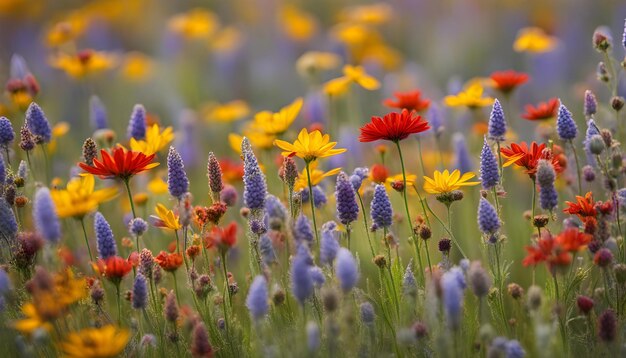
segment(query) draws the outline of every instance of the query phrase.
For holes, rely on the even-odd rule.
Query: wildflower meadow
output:
[[[626,176],[626,160],[621,143],[626,140],[626,4],[615,1],[334,1],[248,0],[214,1],[98,0],[84,1],[0,0],[0,82],[4,84],[0,105],[0,357],[626,357]]]

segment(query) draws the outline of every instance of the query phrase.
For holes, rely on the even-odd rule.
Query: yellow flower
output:
[[[305,162],[309,162],[321,158],[329,157],[346,152],[348,149],[334,149],[337,143],[335,142],[330,142],[330,137],[327,133],[323,135],[318,129],[310,133],[303,127],[293,144],[282,140],[275,140],[273,144],[283,150],[282,155],[285,156],[291,156],[295,155],[305,160]]]
[[[338,174],[342,168],[335,168],[326,172],[317,168],[317,162],[310,163],[311,183],[312,186],[318,185],[324,178],[332,176]],[[294,190],[297,191],[304,189],[308,187],[308,177],[307,173],[306,168],[299,174],[295,183]]]
[[[464,173],[461,177],[460,171],[457,169],[450,174],[448,170],[444,170],[443,173],[439,171],[435,171],[432,179],[431,177],[424,176],[425,183],[423,187],[426,192],[432,194],[442,194],[451,192],[458,189],[463,186],[472,186],[480,184],[479,182],[473,182],[467,181],[476,176],[471,172]]]
[[[23,305],[21,309],[24,318],[13,322],[13,327],[21,333],[24,334],[29,335],[33,332],[38,329],[43,329],[49,332],[52,330],[53,326],[43,317],[39,314],[34,304],[29,302]]]
[[[286,5],[281,9],[279,17],[280,23],[285,34],[292,39],[296,41],[304,41],[309,39],[317,32],[317,23],[314,17],[292,5]]]
[[[182,225],[180,224],[178,216],[173,213],[173,211],[167,209],[164,205],[159,203],[156,207],[157,217],[154,226],[174,230],[178,230],[182,228]]]
[[[542,53],[551,51],[556,46],[557,40],[555,37],[547,35],[543,29],[536,27],[528,27],[520,30],[514,43],[513,47],[516,52]]]
[[[368,27],[361,24],[351,23],[341,23],[333,28],[331,32],[332,36],[337,40],[342,43],[350,47],[360,46],[373,38],[379,36],[376,32]]]
[[[48,149],[51,154],[53,154],[56,152],[58,140],[59,138],[64,136],[65,135],[69,132],[70,128],[69,124],[66,122],[60,122],[55,125],[52,129],[52,137],[50,142],[48,146]]]
[[[300,75],[304,77],[316,75],[318,72],[333,69],[339,66],[341,62],[341,58],[336,54],[329,52],[325,52],[309,51],[300,56],[296,63],[296,69]]]
[[[134,138],[130,138],[130,146],[132,151],[141,152],[146,155],[150,155],[159,152],[175,139],[172,127],[168,127],[161,131],[158,124],[153,124],[146,132],[146,137],[142,140],[137,140]]]
[[[465,106],[471,108],[477,108],[491,105],[495,100],[491,97],[483,97],[484,89],[482,84],[478,81],[472,81],[465,89],[456,95],[449,95],[444,98],[444,103],[448,106],[452,107]]]
[[[112,325],[106,325],[100,328],[90,328],[84,329],[78,332],[69,333],[64,342],[60,343],[59,349],[68,357],[87,358],[96,358],[115,357],[123,351],[127,344],[130,338],[130,333],[128,330],[119,328]]]
[[[211,121],[222,122],[232,122],[244,118],[250,113],[250,109],[247,103],[242,100],[234,100],[223,104],[213,103],[206,105],[202,110],[205,118]]]
[[[137,52],[131,52],[126,55],[122,65],[121,72],[122,76],[130,81],[136,82],[140,82],[145,80],[149,78],[153,71],[154,65],[151,59],[147,56],[141,53]]]
[[[113,187],[98,190],[94,190],[95,184],[94,176],[90,174],[85,174],[71,179],[68,183],[66,189],[60,190],[52,190],[51,195],[57,211],[58,216],[62,218],[72,217],[77,219],[81,219],[86,215],[98,209],[99,204],[113,199],[118,193],[117,188]]]
[[[253,147],[261,149],[269,149],[273,147],[276,136],[269,134],[267,134],[257,129],[252,126],[247,126],[247,128],[243,130],[243,136],[235,133],[231,133],[228,137],[229,143],[231,147],[236,153],[241,154],[241,144],[244,136],[248,138]]]
[[[303,100],[301,97],[294,100],[291,104],[284,107],[278,112],[274,113],[269,111],[263,111],[256,114],[254,118],[253,127],[259,129],[264,133],[270,135],[279,135],[285,132],[294,121],[298,115],[303,105]]]
[[[392,17],[392,9],[387,3],[376,3],[376,4],[356,6],[346,9],[343,14],[344,20],[371,25],[379,25],[387,22]]]
[[[63,20],[52,25],[47,31],[45,35],[45,42],[48,47],[57,47],[74,40],[83,34],[88,24],[88,18],[84,12],[77,11],[70,14]]]
[[[357,66],[345,65],[343,68],[343,72],[344,76],[333,79],[326,83],[323,90],[329,95],[339,95],[345,93],[353,82],[368,90],[377,90],[380,86],[379,81],[373,77],[367,74],[362,66]]]
[[[170,20],[168,25],[170,30],[188,39],[197,39],[208,38],[216,31],[219,26],[219,22],[216,16],[212,12],[199,8],[195,8],[186,13],[176,15]]]
[[[157,195],[166,193],[168,190],[167,184],[161,177],[157,176],[148,183],[148,190],[153,194]]]
[[[209,46],[211,48],[215,51],[221,53],[230,53],[236,50],[241,44],[243,40],[243,36],[239,30],[233,27],[226,27],[213,36],[210,41]]]
[[[87,75],[99,73],[109,69],[115,65],[116,61],[115,57],[112,55],[107,53],[88,49],[89,50],[83,50],[73,55],[65,53],[60,53],[51,59],[50,63],[52,67],[65,71],[70,77],[77,78],[82,78]]]

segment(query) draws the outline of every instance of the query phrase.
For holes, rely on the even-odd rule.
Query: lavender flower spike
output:
[[[18,227],[13,211],[11,207],[3,197],[0,197],[0,237],[11,240],[17,235],[18,231]]]
[[[267,314],[269,309],[268,300],[268,293],[267,282],[263,275],[257,275],[254,279],[250,287],[246,301],[246,306],[250,312],[250,314],[254,320],[258,320]]]
[[[356,261],[352,254],[348,249],[344,248],[340,248],[337,254],[335,265],[336,275],[340,282],[340,286],[344,292],[350,291],[357,284],[359,277],[359,273]]]
[[[483,146],[480,157],[480,178],[482,185],[483,189],[488,190],[493,188],[499,183],[500,179],[498,164],[497,160],[485,137]]]
[[[342,171],[337,177],[335,196],[336,198],[337,217],[342,224],[347,225],[356,220],[357,220],[359,211],[359,206],[357,202],[355,191],[347,175]]]
[[[35,195],[33,206],[33,217],[37,231],[47,242],[56,243],[61,239],[61,227],[54,203],[52,200],[50,192],[48,188],[43,187],[43,188],[38,189]]]
[[[446,320],[450,329],[455,331],[459,329],[462,312],[463,300],[464,292],[463,294],[464,287],[459,281],[458,274],[454,271],[451,270],[443,274],[441,281],[441,285],[443,293],[443,304]]]
[[[293,294],[300,304],[304,305],[306,299],[312,295],[314,291],[314,283],[311,276],[309,268],[312,266],[312,262],[308,248],[304,245],[299,245],[297,253],[293,260],[290,272],[291,274],[291,289]]]
[[[44,143],[48,143],[51,139],[52,135],[52,131],[49,123],[43,111],[37,104],[33,102],[28,108],[26,114],[26,122],[27,126],[30,131],[35,137],[35,141],[37,144]]]
[[[267,192],[267,187],[265,179],[265,176],[260,169],[257,159],[252,150],[249,140],[244,137],[242,144],[242,152],[244,159],[244,174],[243,178],[244,186],[244,202],[247,207],[252,210],[259,210],[263,209]]]
[[[497,232],[500,228],[500,221],[498,217],[496,209],[491,205],[491,203],[484,198],[481,198],[479,203],[478,210],[478,223],[480,231],[485,234],[493,234]]]
[[[558,205],[558,195],[554,185],[556,177],[555,171],[551,163],[546,160],[540,160],[538,164],[537,174],[536,177],[538,185],[540,189],[539,198],[541,209],[552,211]]]
[[[495,99],[490,116],[488,124],[488,133],[490,138],[496,141],[503,141],[507,129],[505,117],[504,112],[498,99]]]
[[[133,309],[142,309],[146,308],[148,300],[148,295],[147,282],[145,277],[140,273],[136,277],[133,285],[132,304]]]
[[[10,120],[5,117],[0,117],[0,148],[6,148],[14,141],[15,137],[15,133]]]
[[[327,265],[331,265],[335,258],[340,247],[340,246],[335,234],[337,225],[334,221],[330,221],[322,225],[321,231],[320,248],[320,263]]]
[[[588,118],[592,117],[597,111],[597,101],[595,96],[592,91],[588,90],[586,90],[584,94],[584,115]]]
[[[207,172],[208,180],[209,184],[210,194],[214,201],[219,201],[220,193],[224,187],[222,179],[222,171],[218,160],[213,152],[209,152],[207,168]]]
[[[99,130],[108,128],[107,114],[106,109],[103,104],[99,97],[92,95],[89,101],[90,117],[91,124],[94,130]]]
[[[134,138],[137,140],[141,140],[145,139],[146,135],[146,129],[147,125],[146,120],[146,111],[143,105],[139,104],[136,104],[133,109],[129,122],[128,126],[127,133],[128,138]]]
[[[557,122],[557,132],[559,136],[562,140],[572,140],[577,137],[578,131],[577,126],[573,119],[571,112],[561,103],[558,111]]]
[[[469,172],[473,171],[474,166],[472,161],[472,157],[468,150],[466,141],[464,135],[461,133],[455,133],[452,139],[455,152],[455,167],[463,173]]]
[[[296,221],[294,225],[293,231],[293,235],[295,240],[299,245],[305,243],[310,246],[314,239],[314,234],[309,220],[304,214],[300,214]]]
[[[387,195],[386,190],[384,186],[379,184],[375,186],[374,195],[371,204],[371,212],[370,212],[372,220],[376,228],[384,228],[388,227],[392,224],[393,212],[391,204]]]
[[[184,194],[188,193],[189,183],[182,159],[174,147],[170,147],[167,158],[168,180],[168,189],[170,194],[174,197],[180,200]]]
[[[117,256],[117,247],[115,239],[113,233],[109,224],[101,213],[96,212],[94,219],[94,227],[96,238],[98,256],[103,259],[106,259],[113,256]]]

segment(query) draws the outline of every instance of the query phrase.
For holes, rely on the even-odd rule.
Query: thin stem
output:
[[[88,251],[90,257],[90,261],[94,261],[92,253],[90,249],[90,247],[87,233],[84,222],[84,217],[80,219],[81,224],[85,240],[85,241]]]
[[[178,289],[177,280],[176,276],[175,271],[172,271],[173,280],[174,280],[175,291],[177,302],[177,303],[180,307],[180,298]]]
[[[122,324],[121,323],[121,303],[120,290],[120,286],[119,281],[116,285],[115,283],[116,288],[117,304],[118,317],[117,318],[118,325]]]
[[[500,179],[500,184],[503,185],[504,178],[503,177],[503,163],[500,145],[500,141],[498,140],[497,139],[496,143],[498,155],[498,160]]]
[[[367,217],[363,201],[361,196],[358,190],[357,191],[357,195],[359,200],[364,221],[364,226],[372,256],[373,258],[375,255],[375,253],[371,240],[370,232],[368,224]]]
[[[50,183],[49,174],[50,176],[49,169],[49,163],[48,154],[46,148],[44,144],[41,144],[41,146],[44,158],[44,163],[45,177],[47,182],[46,184]]]
[[[533,225],[534,215],[535,217],[536,198],[536,182],[534,176],[532,179],[532,200],[531,217],[530,222],[531,220],[531,226]]]
[[[130,204],[133,216],[133,218],[137,218],[136,214],[133,200],[129,183],[129,179],[128,178],[123,180],[126,188]]]
[[[582,196],[582,186],[581,173],[579,161],[575,146],[574,147],[573,140],[568,141],[572,149],[572,151],[574,155],[576,165],[578,184],[578,194]]]
[[[319,248],[319,240],[316,221],[315,208],[313,194],[311,179],[310,170],[310,161],[306,161],[306,165],[307,179],[309,191],[309,198],[312,215],[314,229],[316,241],[316,243]]]
[[[226,290],[228,292],[229,304],[232,304],[232,296],[230,290],[229,288],[228,290],[228,275],[226,259],[226,253],[222,253],[221,258],[224,277]]]
[[[420,166],[422,171],[422,175],[426,175],[426,173],[424,165],[422,158],[422,152],[421,139],[418,135],[417,137],[418,149],[419,162],[420,160]]]
[[[348,222],[348,224],[346,224],[346,228],[347,246],[348,250],[350,250],[351,236],[351,226]]]
[[[7,162],[10,167],[11,165],[9,152],[9,148],[8,145],[5,145],[5,150]]]
[[[387,250],[388,259],[387,268],[392,287],[391,288],[392,290],[397,316],[399,319],[400,315],[399,300],[398,300],[396,288],[393,275],[391,269],[392,262],[390,245],[386,238],[387,234],[387,227],[383,228],[383,236],[385,241],[385,245]]]

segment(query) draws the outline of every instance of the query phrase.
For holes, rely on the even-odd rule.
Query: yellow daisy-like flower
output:
[[[205,106],[202,110],[205,118],[210,121],[223,122],[233,122],[246,117],[250,113],[250,109],[247,103],[242,100],[234,100],[229,102],[221,104],[217,103],[211,103]]]
[[[94,358],[115,357],[123,351],[127,344],[131,335],[128,330],[119,328],[112,325],[106,325],[99,328],[89,328],[68,334],[64,342],[60,343],[59,348],[67,357]]]
[[[317,22],[313,16],[292,5],[286,5],[281,10],[279,16],[280,24],[285,34],[294,41],[305,41],[311,38],[317,32]]]
[[[140,82],[145,80],[149,78],[152,73],[154,68],[154,64],[151,58],[141,53],[137,52],[129,52],[125,57],[122,65],[121,72],[122,76],[126,79],[133,82]]]
[[[449,95],[444,98],[444,102],[447,106],[454,107],[465,106],[471,108],[476,108],[488,106],[493,104],[495,98],[489,97],[483,97],[484,92],[484,88],[480,81],[472,81],[467,87],[467,88],[456,95]]]
[[[468,172],[461,175],[460,171],[457,169],[450,173],[447,169],[442,172],[436,170],[432,178],[425,176],[423,177],[425,181],[423,187],[426,192],[432,194],[443,194],[451,192],[458,189],[463,186],[473,186],[481,183],[468,181],[476,176],[473,172]]]
[[[345,65],[343,68],[343,72],[344,76],[330,80],[325,84],[324,89],[325,93],[333,96],[340,95],[346,92],[351,84],[355,83],[368,90],[377,90],[380,86],[380,82],[373,77],[367,74],[362,66],[357,66]]]
[[[285,156],[291,156],[295,155],[305,160],[305,162],[310,162],[319,158],[323,158],[332,156],[346,152],[348,149],[334,149],[337,143],[338,142],[330,142],[330,137],[327,133],[323,135],[318,129],[310,133],[303,127],[293,144],[282,140],[275,140],[274,144],[278,147],[283,150],[282,155]]]
[[[287,131],[289,127],[294,121],[298,115],[303,105],[303,100],[301,97],[294,100],[291,104],[284,107],[278,112],[263,111],[256,114],[253,121],[254,128],[258,128],[264,133],[270,135],[279,135]]]
[[[147,187],[150,192],[155,195],[163,194],[168,192],[168,189],[167,184],[161,177],[157,176],[149,182]]]
[[[182,226],[179,221],[179,217],[174,214],[172,210],[168,210],[164,205],[159,203],[155,208],[157,215],[156,220],[154,224],[157,227],[169,229],[174,230],[178,230],[182,228]]]
[[[116,64],[116,60],[114,56],[105,52],[89,50],[83,50],[73,55],[65,53],[60,53],[53,57],[50,61],[51,66],[64,71],[68,75],[73,78],[79,79],[92,74],[96,74],[112,68]]]
[[[318,185],[324,178],[332,176],[338,174],[341,170],[341,168],[335,168],[326,172],[317,168],[317,162],[310,163],[311,183],[312,186]],[[304,189],[308,187],[308,176],[305,168],[299,175],[295,183],[294,190],[297,191]]]
[[[521,29],[518,33],[517,37],[513,45],[514,50],[518,52],[541,53],[548,52],[555,48],[557,41],[555,37],[547,35],[543,29],[536,27],[529,27]]]
[[[334,69],[338,67],[341,63],[341,58],[336,54],[329,52],[324,52],[310,51],[303,54],[296,62],[296,69],[301,76],[305,77],[314,75],[322,71]]]
[[[219,22],[216,16],[212,12],[199,8],[195,8],[186,13],[176,15],[170,20],[168,25],[170,30],[188,39],[199,39],[208,38],[219,28]]]
[[[58,141],[58,139],[64,136],[69,132],[70,128],[70,127],[69,123],[65,122],[60,122],[55,125],[52,129],[52,137],[50,142],[48,145],[48,149],[51,154],[53,154],[56,152]]]
[[[153,124],[146,132],[146,137],[142,140],[137,140],[133,138],[130,139],[130,146],[132,151],[141,152],[146,155],[150,155],[159,152],[173,141],[174,135],[172,127],[168,127],[161,131],[158,124]]]
[[[23,334],[29,335],[33,332],[38,329],[43,329],[46,331],[50,332],[54,326],[50,323],[39,314],[34,304],[29,302],[23,305],[21,309],[24,318],[23,318],[12,323],[13,328]]]
[[[93,175],[89,174],[86,174],[72,179],[68,182],[66,189],[60,190],[52,190],[51,195],[57,211],[58,216],[62,218],[72,217],[77,219],[81,219],[86,215],[96,210],[101,203],[111,200],[118,194],[117,188],[113,187],[95,190],[95,179]]]

